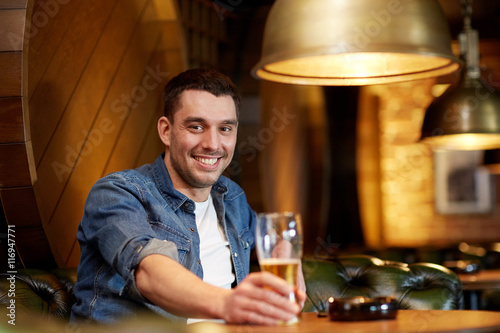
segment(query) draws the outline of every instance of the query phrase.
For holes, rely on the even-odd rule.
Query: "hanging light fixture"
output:
[[[411,80],[446,75],[459,69],[460,63],[451,50],[451,41],[448,26],[443,12],[437,0],[399,1],[374,0],[277,0],[271,9],[266,23],[261,61],[252,69],[252,74],[256,77],[272,81],[296,84],[325,85],[361,85],[378,84]]]
[[[461,150],[479,150],[500,148],[500,94],[481,79],[479,64],[479,49],[478,32],[471,28],[472,0],[461,0],[464,16],[464,29],[459,35],[459,42],[460,52],[466,63],[466,67],[460,81],[457,86],[451,87],[428,107],[423,122],[421,139],[431,145],[436,149]]]

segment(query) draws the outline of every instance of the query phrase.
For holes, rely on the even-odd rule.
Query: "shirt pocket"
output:
[[[181,232],[164,224],[160,222],[150,222],[151,227],[155,232],[158,239],[173,242],[177,246],[179,259],[179,263],[183,264],[186,258],[186,255],[190,252],[191,246],[191,242],[189,238]]]
[[[250,250],[253,248],[255,241],[254,235],[253,234],[250,230],[249,228],[245,228],[242,232],[240,232],[239,236],[238,236],[241,243],[242,248],[249,251]]]

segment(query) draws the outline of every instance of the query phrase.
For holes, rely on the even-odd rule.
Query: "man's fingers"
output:
[[[307,296],[305,292],[299,289],[296,292],[298,303],[300,307],[301,310],[304,306]]]
[[[250,312],[255,313],[275,321],[283,320],[286,321],[290,320],[298,313],[294,311],[291,312],[286,310],[281,307],[276,306],[268,302],[256,301],[255,300],[251,302],[248,302],[246,307],[243,308]]]
[[[299,305],[289,299],[289,295],[294,292],[293,287],[289,285],[283,280],[267,272],[262,273],[251,273],[242,283],[232,290],[231,300],[229,304],[227,321],[236,323],[246,322],[255,324],[274,325],[281,321],[288,321],[301,311]]]
[[[296,303],[290,300],[289,295],[294,292],[293,287],[286,284],[280,293],[276,289],[277,285],[255,284],[256,281],[247,281],[239,286],[236,291],[242,297],[261,302],[284,309],[286,311],[293,313],[298,313],[300,309]],[[255,278],[259,282],[263,282],[259,278]],[[281,284],[279,280],[277,284]]]
[[[297,314],[294,312],[285,311],[282,307],[277,307],[268,302],[253,299],[244,297],[244,300],[239,301],[239,314],[236,316],[243,319],[237,322],[244,322],[256,324],[273,325],[277,324],[280,321],[288,321],[292,319]]]
[[[239,317],[240,319],[231,323],[238,324],[250,324],[261,325],[274,326],[278,325],[281,321],[286,321],[282,319],[280,319],[272,318],[266,315],[263,315],[257,312],[250,311],[246,311],[242,310],[238,315],[238,319]],[[227,322],[230,323],[232,322]]]
[[[254,284],[255,284],[261,287],[270,288],[282,295],[284,297],[289,298],[290,293],[295,293],[299,306],[298,313],[304,305],[306,299],[305,288],[305,283],[303,283],[303,277],[300,273],[298,284],[298,288],[294,289],[294,287],[288,284],[285,280],[278,277],[268,272],[252,273],[250,279]],[[300,283],[301,281],[302,278],[302,283]]]
[[[248,281],[259,287],[268,288],[287,297],[290,293],[294,291],[294,287],[288,284],[285,280],[274,275],[268,272],[260,272],[256,273],[252,273],[247,277]]]

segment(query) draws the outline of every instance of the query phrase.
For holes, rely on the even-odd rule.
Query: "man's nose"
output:
[[[207,131],[206,130],[203,140],[202,144],[205,149],[215,150],[219,150],[220,146],[220,135],[217,130],[218,129],[211,129]]]

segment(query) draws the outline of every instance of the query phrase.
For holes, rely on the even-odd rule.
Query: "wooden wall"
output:
[[[34,161],[32,151],[32,140],[29,129],[28,96],[25,76],[27,67],[29,42],[27,26],[26,22],[30,20],[33,4],[25,0],[0,1],[0,68],[0,196],[8,223],[11,227],[11,235],[15,236],[16,253],[32,253],[31,258],[25,258],[27,263],[44,261],[50,265],[54,265],[50,250],[40,219],[36,198],[36,172],[34,172]],[[17,255],[16,262],[21,263],[21,258]]]
[[[77,266],[79,259],[79,249],[76,239],[76,232],[88,191],[96,180],[110,172],[133,167],[153,161],[163,148],[156,135],[156,122],[162,111],[160,94],[168,79],[187,68],[183,34],[176,1],[156,0],[72,0],[38,0],[28,2],[23,9],[11,10],[6,14],[18,30],[27,29],[27,44],[14,52],[0,53],[0,78],[4,77],[2,70],[12,76],[12,82],[0,84],[0,112],[2,116],[1,126],[10,129],[0,146],[0,180],[2,200],[8,223],[18,225],[21,211],[32,213],[26,218],[29,227],[44,231],[55,262],[60,266]],[[48,266],[39,260],[52,260],[45,251],[37,258],[36,250],[18,250],[27,266]],[[28,239],[29,233],[22,232],[17,244],[45,244]],[[19,25],[17,17],[26,17],[26,24]],[[14,153],[25,157],[18,161],[11,158]],[[23,1],[1,2],[19,6]],[[0,48],[10,44],[0,39]]]

